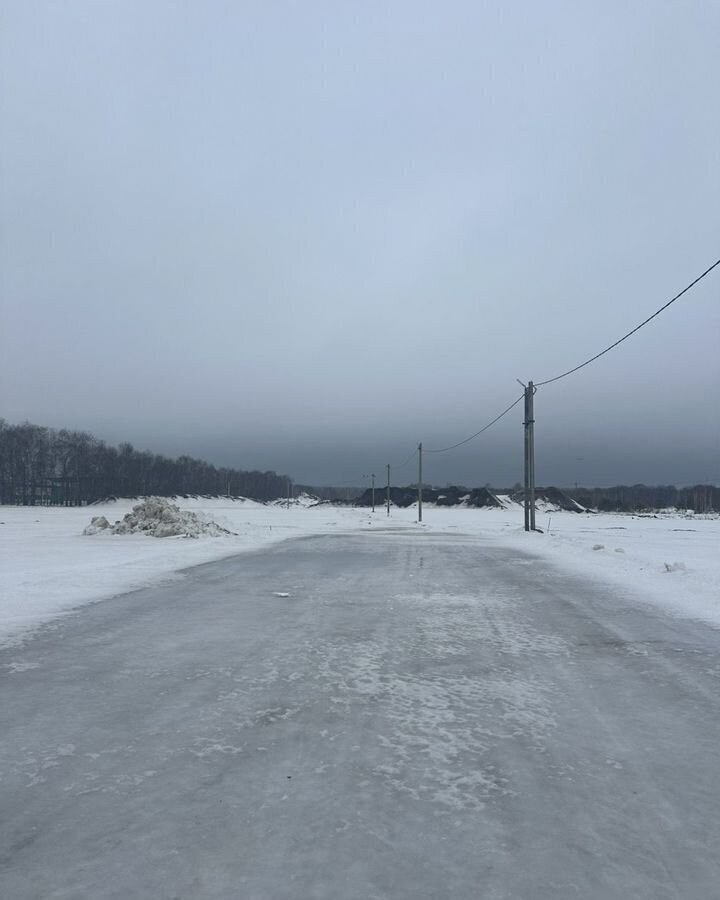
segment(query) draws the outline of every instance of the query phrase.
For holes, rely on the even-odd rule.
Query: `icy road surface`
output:
[[[720,638],[718,631],[632,604],[525,554],[477,538],[398,533],[306,538],[189,570],[183,580],[116,598],[51,624],[24,645],[0,652],[2,723],[0,734],[0,896],[9,900],[181,900],[343,900],[347,898],[581,900],[709,900],[720,896]]]

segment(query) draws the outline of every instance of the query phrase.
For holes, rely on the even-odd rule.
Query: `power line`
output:
[[[410,462],[416,456],[418,452],[418,448],[416,448],[410,456],[403,462],[397,465],[391,465],[390,468],[392,470],[396,470],[402,468]]]
[[[364,474],[359,474],[353,478],[342,482],[336,482],[330,487],[335,487],[337,488],[350,486],[360,488],[363,486],[360,482],[371,477],[370,475],[363,473]],[[408,464],[418,454],[418,450],[416,447],[412,454],[400,464],[389,467],[393,470],[402,468]]]
[[[720,264],[720,259],[719,259],[670,300],[650,316],[618,340],[594,356],[584,362],[565,372],[547,380],[535,383],[536,387],[543,386],[555,382],[572,374],[583,368],[609,352],[627,339],[659,315],[672,304],[686,293]]]
[[[534,384],[533,393],[538,387],[548,385],[573,374],[603,356],[622,343],[654,319],[695,286],[720,264],[719,258],[682,290],[668,301],[655,312],[619,339],[595,355],[578,365],[552,378]],[[425,449],[425,453],[443,453],[457,448],[475,439],[497,423],[525,398],[525,391],[499,414],[475,433],[464,439],[446,447],[431,449]],[[388,467],[391,470],[401,469],[412,461],[419,452],[417,447],[410,456],[398,465]],[[348,485],[353,482],[346,482],[336,486]],[[364,475],[355,480],[360,480],[368,476]]]
[[[433,449],[423,449],[427,453],[442,453],[456,448],[474,439],[494,425],[508,413],[525,397],[522,394],[497,416],[478,431],[472,435],[448,447]]]

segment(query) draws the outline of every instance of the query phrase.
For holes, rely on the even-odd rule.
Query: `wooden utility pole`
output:
[[[390,464],[386,464],[387,475],[386,500],[387,516],[390,517],[390,471],[391,467]]]
[[[375,475],[374,472],[371,476],[371,482],[372,488],[371,486],[372,498],[372,512],[375,513]]]
[[[418,468],[418,486],[417,490],[418,496],[418,522],[422,522],[422,500],[423,482],[422,459],[422,442],[420,442],[418,446],[419,457]]]

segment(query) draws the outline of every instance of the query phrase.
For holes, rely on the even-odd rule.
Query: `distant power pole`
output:
[[[577,494],[578,488],[578,484],[579,484],[577,479],[579,471],[579,467],[576,467],[576,471],[575,490]],[[576,458],[576,462],[584,461],[584,458]]]
[[[386,500],[387,516],[390,517],[390,471],[391,467],[390,464],[386,464],[387,475]]]
[[[375,513],[375,475],[374,472],[371,476],[371,482],[372,488],[371,486],[372,498],[372,512]]]
[[[292,486],[292,479],[288,478],[288,485],[287,504],[287,508],[290,508],[293,493]]]
[[[422,442],[420,442],[418,446],[419,459],[418,466],[418,486],[417,490],[418,494],[418,522],[422,522],[422,500],[423,482],[422,459]]]

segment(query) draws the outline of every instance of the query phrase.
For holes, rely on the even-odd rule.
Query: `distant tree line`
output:
[[[582,505],[602,511],[640,512],[668,508],[674,508],[701,513],[720,510],[720,487],[707,484],[699,484],[692,486],[677,487],[673,485],[647,486],[642,483],[630,486],[623,485],[601,488],[590,488],[564,489],[566,493]]]
[[[55,429],[26,423],[11,425],[0,418],[0,502],[6,504],[37,505],[81,505],[115,496],[131,497],[145,495],[169,496],[191,494],[242,496],[259,500],[270,500],[287,495],[288,478],[271,471],[246,471],[217,467],[205,461],[186,456],[175,459],[145,451],[138,451],[128,442],[113,447],[85,432]]]

